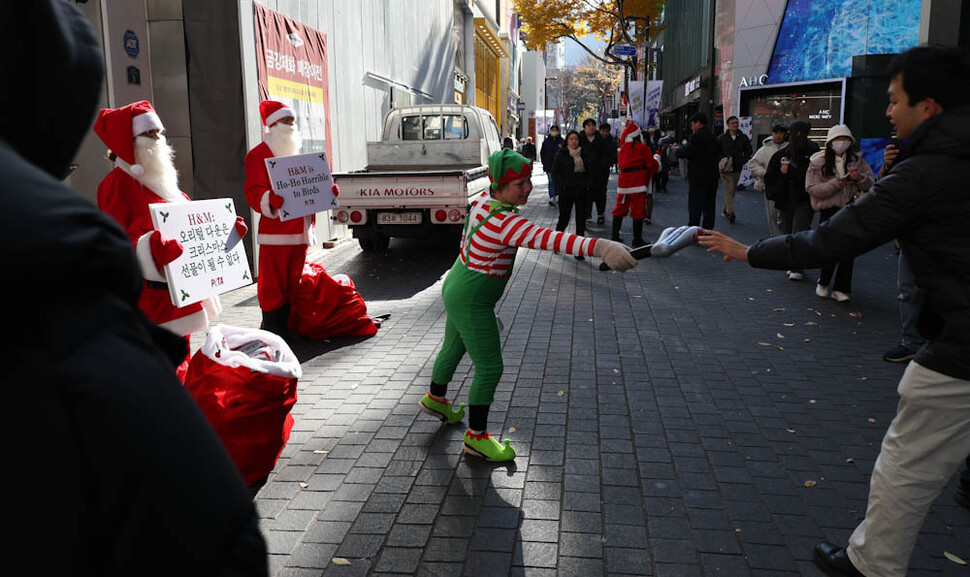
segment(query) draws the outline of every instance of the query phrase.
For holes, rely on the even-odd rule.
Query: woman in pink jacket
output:
[[[850,130],[846,125],[841,124],[832,127],[828,130],[825,147],[811,157],[809,169],[806,176],[806,192],[810,195],[812,209],[818,212],[820,224],[830,218],[848,203],[870,189],[874,183],[874,177],[871,169],[862,155],[852,150],[854,139]],[[822,268],[816,289],[816,295],[822,298],[829,297],[830,282],[835,272],[835,281],[831,289],[831,297],[840,303],[850,301],[853,261],[850,259]]]

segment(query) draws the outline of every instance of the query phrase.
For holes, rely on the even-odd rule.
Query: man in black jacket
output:
[[[71,3],[59,0],[8,3],[0,23],[0,44],[8,57],[0,60],[0,75],[32,87],[29,102],[15,90],[0,91],[0,231],[8,282],[0,283],[0,299],[17,307],[7,311],[11,327],[0,336],[4,356],[3,453],[12,462],[3,478],[4,512],[13,530],[4,541],[5,558],[31,559],[45,575],[145,575],[260,576],[268,574],[266,550],[246,487],[218,438],[173,373],[172,357],[185,356],[185,345],[168,332],[148,323],[137,306],[142,274],[129,238],[108,216],[60,182],[94,118],[104,72],[99,44],[86,20]],[[44,42],[28,42],[26,35]]]
[[[580,135],[580,145],[584,153],[590,161],[587,170],[590,174],[588,195],[587,218],[592,220],[594,204],[597,209],[597,225],[605,224],[606,197],[609,175],[609,168],[605,141],[598,131],[595,120],[588,118],[583,122],[583,131]]]
[[[688,226],[702,225],[704,229],[712,229],[715,224],[717,184],[719,176],[718,170],[719,146],[716,138],[707,127],[708,119],[704,113],[699,112],[690,116],[690,123],[693,133],[687,145],[674,148],[679,158],[688,160],[688,172],[689,195],[688,199],[689,217]]]
[[[542,165],[543,171],[546,175],[548,183],[549,205],[552,206],[556,204],[557,200],[557,190],[553,179],[551,175],[556,154],[565,142],[560,134],[560,130],[558,125],[552,125],[545,139],[543,140],[540,151],[540,158]]]
[[[859,256],[898,237],[922,297],[918,329],[925,340],[899,382],[900,402],[874,465],[865,520],[855,530],[846,549],[823,541],[815,547],[815,562],[831,575],[854,576],[903,576],[924,517],[937,496],[970,451],[970,215],[970,195],[965,182],[970,170],[970,50],[927,45],[912,49],[896,57],[890,67],[889,104],[887,114],[905,144],[891,174],[877,182],[871,191],[814,230],[772,238],[748,247],[721,234],[707,231],[699,242],[725,254],[724,259],[747,261],[756,268],[816,267]]]
[[[819,151],[819,147],[808,138],[812,126],[807,121],[796,121],[791,124],[789,131],[789,141],[769,159],[764,179],[767,198],[775,201],[775,206],[782,214],[782,230],[786,235],[810,229],[814,216],[809,195],[806,191],[806,177],[812,155]],[[803,280],[803,270],[798,268],[787,271],[788,280],[797,281]]]
[[[721,215],[725,217],[733,224],[736,220],[734,209],[734,197],[742,169],[752,155],[752,146],[747,136],[739,130],[739,119],[735,116],[730,116],[727,122],[728,130],[719,136],[720,154],[719,166],[721,180],[724,185],[724,208]]]

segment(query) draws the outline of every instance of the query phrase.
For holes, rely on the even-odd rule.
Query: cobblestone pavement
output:
[[[882,437],[894,413],[902,367],[881,361],[881,353],[899,341],[899,327],[895,293],[895,260],[887,245],[857,260],[851,304],[817,299],[811,270],[802,282],[787,281],[783,272],[754,270],[690,247],[666,260],[646,260],[628,274],[598,272],[596,262],[523,249],[498,313],[504,324],[505,371],[490,415],[491,432],[513,440],[519,455],[512,465],[494,466],[460,454],[463,426],[445,427],[417,411],[446,324],[439,286],[457,251],[453,241],[436,240],[394,240],[386,257],[363,254],[352,240],[317,255],[331,273],[349,273],[375,314],[393,314],[376,337],[359,342],[339,340],[304,345],[297,351],[304,363],[293,433],[272,477],[256,498],[275,576],[412,574],[427,575],[646,575],[671,576],[822,575],[811,563],[812,546],[821,538],[844,544],[865,510],[869,476]],[[945,550],[970,560],[970,513],[953,503],[951,484],[930,512],[913,556],[910,575],[967,575],[965,570],[942,557]],[[755,192],[739,192],[735,226],[719,220],[716,228],[753,242],[766,231],[762,200]],[[658,195],[648,239],[686,221],[686,184],[674,177],[666,194]],[[254,285],[225,296],[223,323],[256,327],[259,314]],[[540,225],[553,226],[557,210],[547,205],[542,175],[523,214]],[[458,401],[467,400],[471,367],[463,362],[448,393]],[[609,237],[608,225],[591,227],[590,234]],[[346,558],[350,565],[334,565],[332,557]]]

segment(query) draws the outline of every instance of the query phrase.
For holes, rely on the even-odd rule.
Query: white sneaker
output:
[[[804,277],[803,278],[803,273],[799,272],[792,271],[788,271],[787,273],[788,277],[789,280],[796,281],[801,281]]]
[[[815,293],[819,298],[826,298],[829,296],[829,292],[828,287],[820,284],[817,284],[816,288]]]
[[[842,303],[850,301],[850,295],[840,291],[833,291],[830,297],[838,302]]]

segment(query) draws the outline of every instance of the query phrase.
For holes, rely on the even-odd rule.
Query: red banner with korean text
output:
[[[326,34],[258,4],[254,2],[254,22],[257,57],[257,73],[260,100],[274,100],[282,102],[294,110],[298,127],[303,140],[302,153],[325,151],[332,168],[331,125],[328,86],[327,49]]]

